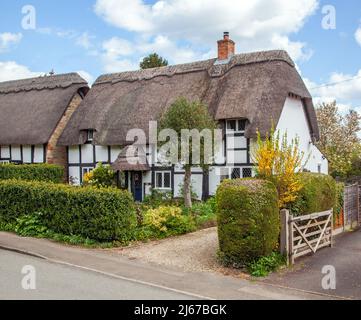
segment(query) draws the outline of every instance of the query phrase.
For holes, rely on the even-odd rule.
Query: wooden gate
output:
[[[334,211],[330,210],[324,212],[314,213],[309,215],[294,217],[290,215],[288,210],[282,210],[281,213],[282,226],[281,235],[281,253],[287,255],[287,263],[294,264],[295,259],[310,253],[315,253],[320,249],[327,246],[332,246],[333,212]]]

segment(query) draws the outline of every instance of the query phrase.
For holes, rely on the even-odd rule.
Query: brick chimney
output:
[[[226,60],[233,56],[235,53],[235,42],[229,38],[229,32],[224,32],[224,35],[223,40],[219,40],[218,43],[218,60]]]

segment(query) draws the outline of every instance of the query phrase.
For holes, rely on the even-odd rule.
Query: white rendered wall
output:
[[[34,163],[44,163],[44,146],[42,145],[36,145],[34,148]]]
[[[321,164],[321,173],[328,174],[328,163],[326,159],[324,159],[321,153],[311,142],[311,138],[305,112],[304,111],[303,105],[301,100],[287,97],[286,101],[277,126],[275,130],[280,130],[281,134],[287,132],[289,140],[298,136],[299,138],[299,142],[300,150],[304,152],[306,158],[309,154],[310,156],[305,168],[313,172],[318,172],[319,166]]]
[[[11,155],[12,161],[21,161],[21,147],[19,146],[12,146],[11,149]]]
[[[80,163],[80,159],[79,146],[70,146],[68,150],[69,150],[68,156],[68,160],[69,164],[76,164]]]

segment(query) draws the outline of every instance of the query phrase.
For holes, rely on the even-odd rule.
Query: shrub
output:
[[[216,225],[217,223],[216,206],[216,202],[214,197],[213,197],[204,202],[194,203],[191,210],[191,214],[192,214],[195,220],[198,229],[199,228],[203,228],[212,227]],[[183,212],[189,211],[189,208],[187,211],[187,208],[183,208]]]
[[[43,225],[43,223],[41,217],[42,213],[31,213],[33,214],[24,215],[16,219],[16,224],[14,230],[15,232],[21,236],[28,237],[36,237],[45,236],[48,231],[47,227]]]
[[[173,195],[171,191],[163,191],[152,188],[151,193],[151,194],[146,196],[143,202],[144,205],[152,208],[156,208],[162,205],[171,205],[173,201]]]
[[[195,230],[195,224],[193,218],[189,215],[182,215],[182,208],[171,206],[162,206],[155,209],[150,209],[145,212],[144,216],[143,225],[151,231],[155,237],[164,237],[174,235],[187,233]]]
[[[279,267],[285,264],[285,257],[281,255],[281,254],[277,252],[273,252],[268,256],[264,256],[248,264],[247,268],[250,274],[255,277],[263,277],[267,276],[270,272],[276,271]]]
[[[322,174],[305,172],[306,173],[299,173],[299,178],[303,186],[299,193],[298,197],[288,208],[294,216],[301,215],[305,215],[310,214],[316,212],[320,212],[328,210],[334,208],[336,204],[336,182],[331,176]]]
[[[216,196],[218,225],[219,247],[220,247],[219,256],[224,264],[236,266],[244,266],[248,263],[262,256],[267,256],[277,247],[280,228],[277,191],[274,185],[269,181],[257,179],[238,179],[234,180],[224,180],[218,188]]]
[[[99,188],[104,187],[110,187],[115,186],[115,172],[111,169],[110,165],[103,165],[102,163],[98,163],[95,169],[90,172],[86,173],[83,178],[83,184],[86,185],[94,186]]]
[[[0,164],[0,180],[14,179],[29,180],[49,182],[60,183],[64,180],[64,168],[60,166],[56,165],[48,164],[30,164],[26,165],[4,164]]]
[[[257,163],[256,169],[257,177],[271,181],[276,186],[279,197],[279,209],[286,208],[288,204],[294,202],[297,198],[299,190],[302,188],[302,184],[296,173],[300,172],[305,165],[307,161],[304,161],[304,152],[300,151],[299,146],[299,138],[297,137],[289,142],[289,140],[286,133],[280,137],[280,131],[275,132],[273,127],[269,136],[268,134],[265,139],[262,139],[260,134],[258,131],[257,146],[253,155],[254,163]]]
[[[40,211],[43,225],[57,233],[68,235],[78,235],[95,240],[104,241],[120,240],[125,241],[129,238],[136,224],[136,218],[133,199],[129,192],[120,190],[113,188],[103,189],[99,189],[91,187],[74,187],[66,185],[38,182],[31,182],[16,180],[4,180],[0,182],[0,221],[4,224],[15,223],[17,218]]]

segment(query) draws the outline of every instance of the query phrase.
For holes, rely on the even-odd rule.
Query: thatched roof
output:
[[[112,169],[116,171],[149,171],[150,169],[145,153],[139,153],[138,149],[132,146],[126,146],[120,153],[117,158],[115,162],[111,165]]]
[[[54,75],[21,80],[4,82],[0,83],[0,145],[16,145],[20,144],[27,145],[44,144],[48,142],[53,132],[74,95],[79,89],[85,94],[88,90],[88,86],[86,81],[76,73],[70,73],[71,74]]]
[[[295,67],[293,62],[285,51],[266,51],[260,52],[234,55],[228,63],[221,64],[215,59],[186,64],[114,74],[100,76],[79,108],[70,121],[60,140],[62,145],[74,145],[84,143],[86,138],[83,130],[94,129],[94,143],[102,145],[124,145],[127,131],[133,128],[141,128],[147,133],[149,120],[159,120],[161,115],[178,97],[182,96],[192,100],[200,100],[208,105],[211,112],[217,120],[229,118],[247,118],[249,123],[246,129],[246,137],[254,137],[258,128],[263,135],[270,130],[272,121],[277,124],[286,98],[291,93],[295,94],[304,99],[313,135],[318,138],[318,128],[311,97]]]

